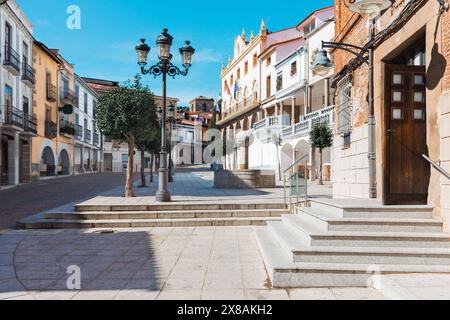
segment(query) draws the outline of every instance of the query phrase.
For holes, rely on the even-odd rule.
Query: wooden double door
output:
[[[425,66],[412,66],[387,64],[386,69],[386,82],[385,117],[386,138],[384,176],[384,201],[385,205],[416,204],[426,204],[430,177],[430,167],[422,155],[428,155],[427,145],[426,122],[427,118],[426,109],[426,71]]]

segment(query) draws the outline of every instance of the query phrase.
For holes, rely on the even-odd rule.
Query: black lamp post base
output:
[[[171,194],[168,192],[158,191],[156,194],[156,201],[159,202],[171,202]]]

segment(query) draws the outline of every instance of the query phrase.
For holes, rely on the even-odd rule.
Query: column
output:
[[[312,86],[308,86],[308,109],[307,107],[308,112],[307,113],[313,112],[312,111],[312,106],[313,102],[312,104],[313,99],[312,94],[312,88],[313,88]]]
[[[80,172],[83,173],[85,172],[84,167],[84,147],[83,145],[80,149],[80,161],[81,165]]]
[[[308,104],[309,102],[308,97],[308,93],[309,87],[305,87],[304,92],[304,105],[303,116],[305,116],[308,112]]]
[[[15,139],[9,140],[8,141],[8,183],[12,185],[18,185],[19,183],[19,136],[18,138],[19,133],[15,131],[14,138]]]
[[[295,97],[292,97],[291,100],[291,125],[295,125],[296,120],[295,109],[296,100]]]

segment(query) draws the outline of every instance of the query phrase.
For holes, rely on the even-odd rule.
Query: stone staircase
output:
[[[428,206],[394,206],[390,207],[372,204],[368,206],[364,206],[354,201],[324,200],[312,200],[310,207],[297,208],[296,214],[282,216],[282,220],[268,222],[266,228],[260,228],[256,230],[258,242],[274,287],[284,288],[307,287],[362,287],[371,286],[375,275],[382,274],[409,273],[450,273],[450,235],[442,232],[443,222],[433,218],[433,208]]]
[[[75,212],[48,212],[18,221],[18,228],[23,229],[75,229],[98,228],[127,228],[150,227],[186,227],[209,226],[247,226],[251,225],[260,226],[270,222],[281,221],[282,214],[290,214],[283,203],[262,203],[258,204],[246,203],[167,203],[169,204],[133,205],[90,205],[82,204],[75,206]]]

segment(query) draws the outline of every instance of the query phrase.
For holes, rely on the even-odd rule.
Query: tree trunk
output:
[[[153,183],[154,179],[153,169],[154,167],[154,158],[155,156],[152,152],[150,159],[150,182]]]
[[[141,187],[144,188],[148,185],[146,185],[145,166],[145,151],[143,148],[141,151]]]
[[[128,141],[128,164],[126,176],[125,193],[125,197],[130,198],[130,197],[134,197],[133,188],[133,177],[134,157],[134,150],[135,148],[134,139],[132,139]]]
[[[324,184],[323,181],[323,150],[321,147],[319,150],[319,185],[323,185]]]

